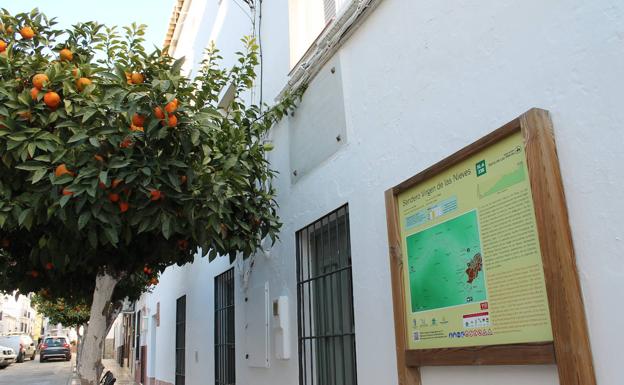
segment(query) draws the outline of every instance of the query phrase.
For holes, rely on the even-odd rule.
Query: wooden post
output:
[[[532,190],[550,311],[556,357],[560,381],[561,385],[595,385],[596,381],[580,284],[578,276],[572,239],[551,119],[547,111],[538,109],[532,109],[521,116],[520,121],[526,144],[527,163]]]

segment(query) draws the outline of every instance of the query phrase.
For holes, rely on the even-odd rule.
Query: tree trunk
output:
[[[78,325],[77,328],[78,342],[76,354],[76,367],[79,365],[82,352],[83,344],[84,340],[84,336],[86,333],[88,324],[83,324],[85,325]],[[84,328],[82,333],[80,333],[80,327]]]
[[[115,287],[120,279],[107,273],[99,273],[96,279],[96,285],[93,297],[88,327],[84,333],[83,344],[80,355],[80,361],[77,366],[77,372],[81,380],[81,385],[94,385],[98,384],[103,367],[101,362],[102,358],[103,345],[108,331],[112,323],[111,316],[118,314],[118,307],[111,303],[112,295]]]

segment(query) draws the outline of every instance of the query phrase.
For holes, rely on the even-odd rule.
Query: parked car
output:
[[[5,346],[11,348],[15,351],[17,355],[16,362],[21,363],[27,358],[34,360],[36,353],[36,347],[34,342],[31,337],[25,334],[14,334],[6,336],[0,336],[0,345]]]
[[[44,362],[49,359],[54,358],[61,358],[67,361],[71,360],[71,349],[68,338],[64,336],[47,336],[41,345],[39,354],[40,356],[40,362]]]
[[[14,362],[17,356],[15,352],[12,348],[3,346],[0,346],[0,369],[3,368],[7,367],[9,365]]]

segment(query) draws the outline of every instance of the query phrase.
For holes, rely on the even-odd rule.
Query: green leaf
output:
[[[60,207],[64,207],[69,201],[71,199],[71,195],[63,195],[59,202],[60,206]]]
[[[71,143],[86,139],[89,137],[86,133],[82,131],[75,134],[68,139],[68,143]]]
[[[82,123],[84,123],[88,121],[97,111],[98,110],[92,109],[88,109],[83,116],[82,121]]]
[[[108,227],[104,228],[105,237],[110,241],[110,243],[116,246],[119,241],[118,236],[116,229]]]
[[[57,124],[56,123],[56,128],[78,128],[79,126],[77,123],[71,120],[66,120],[62,122]]]
[[[24,164],[18,165],[15,168],[27,171],[36,171],[47,167],[44,165],[39,163],[33,162],[29,162]]]
[[[107,181],[108,171],[104,170],[99,173],[99,179],[102,183],[107,184]]]
[[[224,171],[226,171],[233,167],[237,162],[237,157],[233,156],[232,156],[228,158],[224,164],[223,169],[224,167]]]
[[[162,221],[162,233],[165,238],[165,239],[169,239],[169,238],[171,235],[171,224],[170,219],[168,216],[164,216],[164,217]]]
[[[30,229],[33,219],[33,215],[34,213],[32,208],[28,208],[28,209],[22,211],[19,216],[18,219],[18,224],[27,228]]]
[[[181,58],[176,60],[171,67],[171,73],[176,74],[178,74],[180,71],[185,60],[185,58],[183,57]]]
[[[33,175],[32,180],[32,184],[34,184],[41,180],[47,173],[47,169],[38,169]]]
[[[123,168],[128,166],[129,164],[130,166],[130,162],[131,161],[118,158],[115,158],[109,162],[109,168],[114,169]]]
[[[87,212],[83,212],[79,217],[78,222],[78,229],[80,230],[84,228],[90,219],[91,218],[91,214],[89,211],[85,211]]]

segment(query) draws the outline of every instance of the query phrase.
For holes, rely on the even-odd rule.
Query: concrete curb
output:
[[[81,382],[79,378],[76,374],[73,374],[70,378],[67,384],[68,385],[81,385]]]
[[[76,372],[77,369],[75,364],[73,365],[72,366],[72,374],[67,383],[67,385],[80,385],[81,383],[81,382]]]

